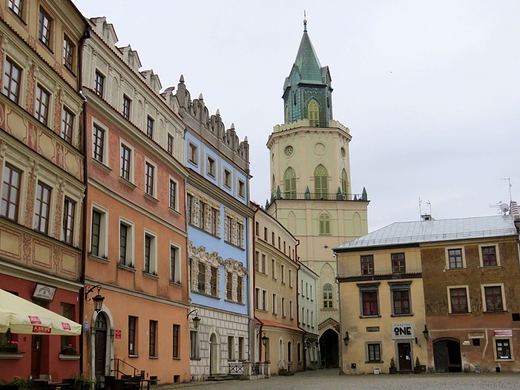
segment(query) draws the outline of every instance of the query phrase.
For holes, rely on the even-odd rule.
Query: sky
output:
[[[329,66],[334,90],[332,97],[334,118],[349,128],[353,138],[350,145],[352,191],[360,194],[365,186],[369,196],[368,218],[369,232],[396,222],[419,220],[421,214],[432,214],[435,220],[500,214],[499,202],[520,201],[520,71],[520,0],[441,0],[433,2],[410,0],[335,1],[285,0],[209,0],[187,1],[150,0],[72,0],[86,18],[104,16],[113,24],[121,46],[129,45],[138,52],[144,70],[151,69],[159,75],[163,88],[177,85],[180,75],[184,75],[186,85],[193,99],[201,93],[211,115],[219,109],[227,129],[233,123],[240,139],[247,137],[250,145],[251,199],[262,206],[269,197],[269,156],[266,143],[274,125],[283,123],[283,84],[291,69],[302,37],[304,10],[308,23],[308,33],[322,66]]]

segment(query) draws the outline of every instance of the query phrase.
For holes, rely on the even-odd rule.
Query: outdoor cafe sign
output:
[[[405,323],[402,322],[398,323],[392,323],[392,339],[413,339],[414,337],[414,330],[413,323]]]

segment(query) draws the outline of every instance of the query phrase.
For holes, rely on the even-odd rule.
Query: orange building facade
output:
[[[83,371],[93,379],[99,380],[106,376],[136,375],[144,371],[146,380],[155,377],[163,383],[190,381],[188,309],[187,244],[185,209],[185,180],[188,173],[179,161],[182,148],[182,124],[166,96],[159,93],[161,86],[158,76],[151,71],[140,71],[139,56],[129,47],[117,48],[115,29],[103,18],[94,18],[90,20],[92,31],[84,52],[85,137],[88,185],[86,198],[85,223],[86,228],[85,273],[85,287],[94,286],[93,296],[98,292],[105,298],[101,311],[96,312],[89,296],[84,315]]]

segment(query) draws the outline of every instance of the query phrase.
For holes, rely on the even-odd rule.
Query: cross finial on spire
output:
[[[304,32],[307,32],[307,21],[306,16],[306,12],[304,9],[304,18],[303,22],[304,26]]]

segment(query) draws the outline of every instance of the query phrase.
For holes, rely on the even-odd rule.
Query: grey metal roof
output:
[[[375,231],[352,241],[344,243],[333,249],[335,250],[350,249],[367,247],[399,245],[431,242],[457,240],[473,238],[482,238],[515,235],[518,235],[512,216],[508,215],[495,215],[497,216],[462,218],[454,219],[424,221],[402,222],[397,222]]]

